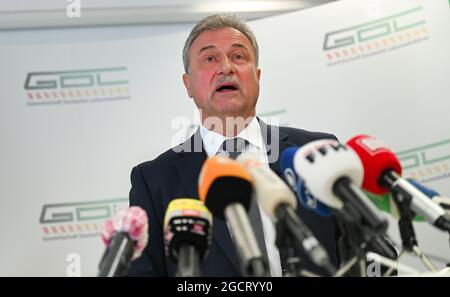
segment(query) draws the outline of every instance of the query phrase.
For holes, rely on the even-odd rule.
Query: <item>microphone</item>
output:
[[[300,148],[295,155],[294,160],[294,166],[295,170],[304,181],[304,183],[315,197],[321,200],[326,205],[335,209],[344,209],[344,204],[349,205],[360,214],[363,223],[375,234],[380,235],[384,235],[387,229],[387,221],[380,216],[380,213],[358,185],[362,185],[363,173],[363,168],[361,162],[356,154],[344,145],[335,140],[328,139],[324,140],[317,140],[309,143]]]
[[[101,237],[107,248],[104,253],[100,262],[98,277],[117,277],[126,275],[130,262],[140,257],[147,244],[148,238],[148,219],[145,211],[141,208],[137,206],[133,206],[119,211],[110,219],[105,222],[102,229]]]
[[[280,168],[286,182],[296,194],[297,198],[300,202],[305,208],[313,210],[321,216],[329,217],[333,214],[330,209],[318,199],[310,193],[308,189],[304,185],[304,183],[300,176],[297,174],[294,168],[294,157],[299,147],[295,146],[287,149],[283,151],[280,157]]]
[[[300,201],[307,201],[305,197],[314,194],[314,199],[319,199],[322,207],[310,208],[321,216],[325,213],[335,213],[341,230],[350,245],[360,251],[362,245],[367,249],[386,256],[392,260],[398,256],[384,238],[388,223],[380,216],[378,211],[362,191],[355,185],[356,194],[349,200],[340,193],[335,191],[333,183],[339,182],[342,176],[353,176],[353,180],[361,180],[362,168],[357,156],[340,143],[334,140],[318,140],[294,151],[296,148],[287,149],[282,155],[283,166],[296,175],[302,176],[297,168],[304,166],[303,171],[310,170],[304,162],[316,161],[315,176],[310,173],[303,173],[306,177],[297,179],[297,189],[304,189],[296,193],[300,196]],[[341,252],[348,252],[346,247],[342,247]],[[301,154],[308,152],[306,160]],[[315,190],[308,190],[311,184]],[[332,165],[327,164],[325,160],[332,163]],[[336,151],[332,146],[339,148]],[[324,178],[324,183],[319,181]]]
[[[327,206],[314,196],[310,192],[301,178],[295,171],[294,166],[294,157],[299,147],[295,146],[283,151],[280,158],[280,165],[284,178],[287,183],[296,194],[299,201],[305,207],[312,210],[319,215],[327,217],[331,216],[333,213]],[[382,195],[376,195],[369,192],[364,192],[368,197],[379,209],[394,215],[392,211],[392,207],[396,207],[394,203],[392,206],[392,200],[390,200],[388,194]]]
[[[212,215],[200,200],[189,198],[179,198],[171,201],[167,208],[164,219],[164,234],[166,254],[178,265],[176,275],[178,277],[200,277],[200,263],[206,257],[211,241]]]
[[[281,224],[284,228],[287,234],[292,240],[295,245],[304,252],[315,265],[325,268],[332,276],[336,271],[332,264],[326,251],[306,225],[301,221],[296,212],[297,204],[296,198],[292,192],[288,187],[267,165],[262,163],[254,153],[243,153],[235,160],[239,163],[249,172],[254,182],[254,189],[256,197],[261,206],[274,222]]]
[[[248,217],[247,212],[249,210],[252,192],[252,179],[243,166],[231,159],[226,157],[215,156],[208,158],[204,163],[199,178],[199,196],[209,210],[218,218],[227,222],[243,266],[243,274],[247,276],[267,276],[267,264],[264,259]]]
[[[374,137],[363,135],[358,135],[349,140],[346,144],[350,147],[357,153],[360,158],[364,168],[364,173],[363,188],[376,194],[383,194],[390,190],[402,194],[401,196],[411,197],[410,206],[411,210],[438,228],[444,231],[450,232],[450,217],[441,206],[433,202],[424,194],[413,185],[405,179],[401,177],[402,168],[400,163],[395,154],[391,151],[380,141]]]

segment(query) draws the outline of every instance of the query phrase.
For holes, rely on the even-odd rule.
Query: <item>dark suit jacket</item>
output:
[[[131,264],[129,271],[129,276],[174,276],[177,266],[164,254],[163,221],[167,205],[172,200],[178,198],[198,198],[198,177],[203,163],[207,157],[202,145],[199,130],[188,140],[174,149],[167,151],[155,159],[141,164],[133,168],[131,176],[130,206],[135,205],[142,207],[147,213],[149,221],[149,242],[142,256]],[[231,239],[226,223],[219,219],[213,218],[213,238],[209,253],[201,265],[202,276],[240,276],[240,268],[236,251]],[[266,125],[263,121],[259,120],[264,139],[267,145],[279,143],[279,153],[292,146],[301,146],[314,140],[326,138],[336,138],[330,134],[310,132],[303,130],[285,127],[279,127],[278,133],[273,133],[275,127]],[[332,261],[337,265],[338,261],[336,242],[336,226],[333,218],[322,217],[304,208],[299,204],[298,214],[328,251]],[[301,257],[308,270],[318,273],[323,273],[305,258]],[[271,169],[281,176],[278,157],[276,162],[270,164]],[[179,152],[183,147],[192,149],[197,146],[197,152]]]

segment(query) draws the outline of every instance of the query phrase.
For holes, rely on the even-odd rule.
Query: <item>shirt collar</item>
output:
[[[229,139],[235,137],[226,137],[221,134],[212,131],[201,125],[200,128],[200,132],[205,150],[208,156],[215,156],[220,150],[224,140]],[[264,146],[264,142],[262,137],[261,130],[259,122],[255,116],[252,120],[236,137],[240,137],[248,141],[252,145],[261,150]]]

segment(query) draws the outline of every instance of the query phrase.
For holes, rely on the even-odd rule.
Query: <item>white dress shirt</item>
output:
[[[263,210],[258,203],[261,216],[262,227],[265,241],[271,277],[272,276],[282,277],[282,271],[279,251],[275,244],[276,233],[274,224],[268,215]],[[268,164],[268,159],[264,142],[258,120],[254,117],[247,127],[235,136],[245,139],[249,143],[243,151],[244,152],[255,152],[259,157],[261,162]],[[222,151],[222,145],[225,140],[229,138],[208,129],[201,125],[200,128],[200,134],[202,138],[204,148],[208,156],[214,156],[220,154],[228,154]]]

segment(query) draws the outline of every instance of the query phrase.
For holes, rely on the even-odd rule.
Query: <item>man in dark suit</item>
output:
[[[137,205],[146,210],[149,220],[149,242],[142,256],[131,264],[129,275],[170,276],[175,275],[176,265],[164,254],[163,220],[168,203],[175,198],[198,198],[198,177],[203,163],[207,157],[226,152],[220,150],[225,139],[242,138],[261,155],[273,171],[280,175],[279,162],[279,155],[285,149],[292,146],[301,146],[311,141],[326,138],[336,138],[330,134],[310,132],[292,128],[271,126],[256,117],[255,107],[259,93],[260,70],[258,66],[258,47],[254,35],[243,21],[231,16],[211,16],[200,21],[194,28],[186,41],[183,53],[185,72],[183,79],[188,95],[192,98],[200,112],[202,125],[186,142],[167,151],[155,159],[138,165],[132,170],[131,177],[130,205]],[[209,253],[201,265],[202,276],[241,276],[238,256],[225,221],[213,218],[213,238]],[[332,261],[337,265],[338,261],[336,243],[335,224],[333,219],[321,217],[310,211],[299,207],[298,214],[327,250]],[[260,213],[262,243],[269,262],[271,276],[281,276],[286,267],[285,258],[274,245],[275,232],[272,222],[268,222],[267,214]],[[308,261],[306,257],[302,257],[305,267],[312,272],[321,273],[323,272]]]

